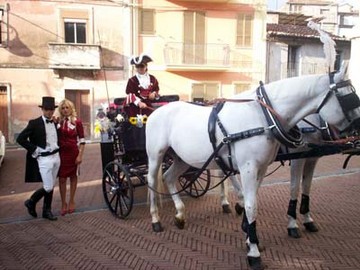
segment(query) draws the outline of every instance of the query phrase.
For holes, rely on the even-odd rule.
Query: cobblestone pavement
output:
[[[159,233],[152,232],[149,210],[146,204],[146,187],[138,187],[135,192],[136,203],[128,219],[122,220],[116,218],[106,209],[101,190],[100,144],[87,144],[77,194],[77,210],[74,214],[61,217],[55,222],[29,217],[22,203],[39,184],[27,184],[23,183],[25,151],[16,148],[8,150],[5,162],[0,171],[0,269],[243,269],[247,269],[245,240],[240,228],[241,220],[235,213],[223,214],[221,209],[217,192],[212,191],[200,198],[195,199],[184,196],[187,213],[187,222],[184,230],[179,230],[173,226],[174,209],[172,201],[164,201],[160,214],[166,231]],[[341,169],[345,156],[333,155],[321,159],[315,173],[315,180],[312,188],[311,205],[313,216],[320,229],[318,233],[307,233],[302,226],[302,239],[292,239],[287,236],[287,219],[286,214],[289,190],[289,170],[288,163],[266,178],[259,192],[259,210],[257,224],[259,240],[265,247],[262,258],[268,269],[360,269],[360,157],[354,157],[346,170]],[[57,188],[54,197],[54,213],[59,214],[60,200]],[[268,171],[275,169],[280,163],[274,163]],[[233,205],[236,199],[232,193],[231,200]]]

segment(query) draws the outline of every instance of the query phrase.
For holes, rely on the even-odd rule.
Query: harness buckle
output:
[[[338,88],[336,83],[331,83],[333,84],[329,84],[331,85],[329,86],[331,90],[336,91],[337,89]]]
[[[230,136],[225,136],[222,140],[222,141],[224,144],[228,144],[231,143],[232,140]]]

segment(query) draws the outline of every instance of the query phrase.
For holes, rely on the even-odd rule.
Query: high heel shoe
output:
[[[73,209],[69,208],[68,211],[69,214],[71,214],[75,212],[75,209]]]
[[[61,216],[65,216],[68,212],[67,208],[67,204],[66,203],[65,207],[60,210],[60,212]]]

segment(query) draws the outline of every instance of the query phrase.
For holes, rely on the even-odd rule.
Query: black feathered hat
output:
[[[53,97],[48,96],[44,96],[43,98],[42,96],[42,105],[39,105],[40,108],[49,109],[54,109],[58,107],[59,106],[55,105],[55,98]]]
[[[131,58],[130,64],[133,65],[139,65],[143,64],[148,65],[146,64],[152,61],[152,60],[150,56],[144,54],[140,54],[142,55],[135,57],[135,56]]]

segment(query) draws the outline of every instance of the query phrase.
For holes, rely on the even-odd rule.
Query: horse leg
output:
[[[230,204],[228,200],[228,196],[229,190],[228,185],[227,183],[223,181],[220,185],[220,196],[221,204],[223,212],[224,213],[231,213]]]
[[[185,225],[185,206],[181,199],[179,192],[178,194],[178,190],[176,187],[176,183],[179,178],[189,167],[189,165],[180,160],[177,156],[173,158],[173,163],[169,169],[165,172],[164,177],[164,181],[167,185],[169,193],[172,194],[171,196],[175,206],[176,212],[175,218],[174,221],[175,225],[180,229],[183,229]]]
[[[244,199],[240,180],[237,175],[232,175],[228,178],[230,178],[231,182],[235,192],[236,192],[238,199],[238,201],[235,206],[235,210],[238,215],[241,216],[244,210]]]
[[[301,237],[299,228],[297,222],[297,218],[296,214],[297,208],[297,200],[299,192],[300,184],[302,177],[305,164],[305,159],[299,159],[297,160],[291,160],[290,177],[291,178],[290,183],[290,199],[287,213],[288,217],[288,225],[287,227],[288,235],[293,238],[299,238]]]
[[[310,210],[309,206],[310,200],[309,194],[310,195],[311,184],[312,182],[313,176],[318,159],[316,158],[311,158],[306,161],[303,174],[302,187],[302,193],[300,209],[300,214],[302,214],[304,219],[304,223],[303,224],[306,230],[310,232],[317,232],[318,228],[314,222],[310,215]]]
[[[154,191],[158,191],[159,186],[158,183],[160,183],[161,185],[162,180],[160,176],[160,167],[161,163],[156,159],[152,159],[149,157],[148,173],[147,177],[150,205],[150,212],[152,219],[152,227],[154,232],[159,232],[163,231],[163,228],[160,221],[158,206],[158,194]]]
[[[257,205],[257,191],[262,179],[263,174],[259,172],[257,166],[253,162],[248,161],[245,166],[240,169],[241,175],[241,181],[243,189],[244,200],[245,212],[243,219],[242,228],[247,235],[248,239],[248,248],[249,250],[247,254],[248,262],[252,269],[264,269],[264,266],[261,261],[260,252],[258,248],[259,241],[257,236],[256,227]]]
[[[241,184],[239,180],[236,175],[233,175],[229,176],[231,182],[234,190],[237,195],[238,199],[238,201],[235,205],[235,210],[238,215],[241,216],[244,210],[244,205],[243,196],[241,188]],[[228,184],[225,181],[220,184],[220,190],[221,204],[223,211],[223,213],[231,213],[230,204],[228,200],[228,196],[229,190]]]

